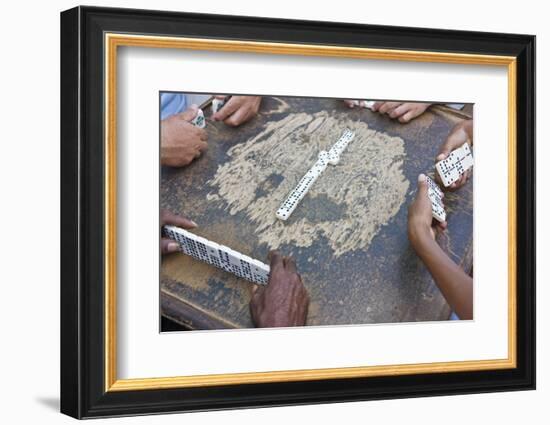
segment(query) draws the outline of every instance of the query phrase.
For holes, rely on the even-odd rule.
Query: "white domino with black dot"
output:
[[[430,177],[426,176],[426,179],[428,187],[428,196],[431,202],[432,206],[432,215],[437,221],[444,222],[446,219],[446,214],[443,203],[442,199],[443,197],[443,193],[439,187]]]
[[[335,165],[339,162],[340,156],[355,135],[355,134],[347,128],[338,140],[331,148],[329,152],[323,151],[319,153],[317,161],[302,178],[294,189],[290,193],[276,212],[276,217],[281,220],[285,221],[289,218],[300,202],[305,196],[313,184],[326,168],[328,164]]]
[[[445,159],[436,163],[436,169],[445,187],[447,187],[458,180],[465,172],[473,166],[474,162],[472,153],[469,144],[466,143],[455,150]]]
[[[284,221],[288,219],[299,203],[307,193],[310,188],[327,166],[329,160],[327,151],[321,151],[316,162],[301,179],[298,184],[288,196],[276,212],[276,217]]]
[[[355,135],[353,132],[348,129],[346,129],[340,138],[331,148],[328,153],[329,159],[328,163],[332,165],[338,165],[341,155],[348,145],[353,139]]]
[[[263,263],[250,257],[233,250],[227,246],[221,245],[192,233],[184,229],[173,226],[163,226],[163,232],[165,236],[175,241],[179,244],[181,252],[198,260],[202,261],[254,283],[263,285],[267,284],[269,275],[270,267]]]

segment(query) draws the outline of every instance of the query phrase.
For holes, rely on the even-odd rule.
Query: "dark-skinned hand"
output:
[[[208,137],[205,130],[194,126],[191,122],[197,115],[198,107],[192,104],[186,111],[172,116],[161,121],[161,164],[166,166],[175,167],[179,167],[187,165],[197,158],[206,150]]]
[[[179,244],[171,239],[162,237],[162,227],[166,225],[171,225],[180,227],[186,229],[191,229],[197,227],[197,224],[193,221],[175,214],[167,210],[161,210],[160,215],[160,228],[161,234],[160,245],[161,253],[162,255],[170,253],[180,251]]]
[[[256,327],[280,327],[305,326],[309,303],[309,296],[297,271],[295,261],[290,257],[284,257],[277,251],[271,251],[268,257],[270,261],[270,273],[267,285],[257,288],[253,294],[250,304],[250,309],[253,321]]]
[[[425,174],[420,174],[418,177],[418,187],[416,196],[412,203],[410,204],[408,212],[408,232],[410,240],[414,247],[417,236],[423,234],[429,234],[433,240],[437,232],[442,231],[447,228],[447,222],[440,222],[432,218],[432,206],[428,194],[428,186]]]
[[[408,102],[403,103],[401,102],[375,102],[372,108],[373,111],[385,114],[390,118],[399,120],[402,123],[406,123],[421,115],[431,104],[430,103]]]
[[[234,127],[238,126],[246,122],[255,117],[259,110],[261,101],[261,96],[232,96],[216,114],[212,115],[212,120],[217,121],[223,121],[226,125]],[[225,98],[225,96],[216,96],[216,98]]]
[[[440,148],[437,156],[436,157],[436,163],[447,158],[453,150],[457,149],[467,142],[471,146],[473,146],[473,120],[467,120],[455,125]],[[447,191],[454,191],[464,186],[470,177],[471,173],[471,168],[464,173],[460,177],[457,181],[448,186],[443,189]],[[438,173],[436,173],[436,181],[441,184],[441,179]]]

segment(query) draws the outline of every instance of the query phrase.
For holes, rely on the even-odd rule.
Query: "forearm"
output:
[[[437,285],[448,303],[461,319],[473,319],[473,280],[455,263],[451,260],[430,235],[428,231],[412,231],[409,236],[416,252],[425,264]]]

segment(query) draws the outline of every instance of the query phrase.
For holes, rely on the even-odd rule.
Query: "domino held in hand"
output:
[[[432,216],[440,222],[444,222],[446,219],[446,214],[442,200],[443,196],[443,192],[441,190],[438,186],[430,177],[426,176],[426,180],[428,187],[428,196],[431,202],[432,206]]]
[[[212,101],[212,113],[214,114],[218,112],[224,105],[226,101],[226,99],[222,99],[214,98]]]
[[[202,261],[254,283],[263,285],[267,284],[269,275],[270,267],[263,263],[248,256],[233,250],[227,246],[221,245],[207,239],[194,234],[184,229],[168,225],[163,227],[163,234],[179,244],[181,252],[198,260]]]
[[[197,115],[195,117],[191,122],[191,124],[197,127],[201,128],[205,128],[206,124],[205,118],[202,109],[199,108],[197,111]]]
[[[458,180],[465,172],[473,166],[473,156],[469,144],[467,143],[455,150],[445,159],[436,163],[436,169],[445,187],[447,187]]]

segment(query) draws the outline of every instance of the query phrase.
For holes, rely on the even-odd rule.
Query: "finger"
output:
[[[284,268],[283,257],[279,251],[277,250],[273,250],[268,253],[268,258],[270,261],[270,267],[271,269],[280,268]]]
[[[436,161],[440,161],[446,159],[450,152],[446,150],[442,150],[438,155],[437,154]]]
[[[418,176],[418,180],[417,184],[418,188],[418,193],[422,193],[426,195],[427,197],[428,189],[427,180],[425,175],[423,174],[421,174]]]
[[[392,118],[396,118],[400,117],[405,114],[411,109],[411,105],[407,103],[403,103],[392,110],[388,115]]]
[[[235,127],[238,126],[246,121],[249,115],[249,113],[248,108],[240,108],[228,118],[224,121],[225,124],[231,126]]]
[[[163,209],[161,209],[160,214],[160,225],[163,226],[166,224],[166,217],[171,213],[167,210]]]
[[[227,95],[215,95],[214,98],[219,100],[223,100],[227,98]]]
[[[399,121],[403,123],[407,123],[418,116],[419,115],[418,111],[413,110],[409,110],[409,111],[400,117],[399,116]]]
[[[447,227],[447,221],[442,221],[444,222],[439,222],[437,223],[437,227],[441,230],[445,230]]]
[[[251,309],[254,305],[257,309],[262,303],[262,298],[264,295],[266,289],[266,285],[252,285],[252,290],[250,304]],[[271,283],[271,279],[269,279],[269,283]]]
[[[345,105],[348,107],[353,109],[357,104],[357,101],[355,100],[344,100]]]
[[[428,194],[428,187],[426,179],[426,177],[423,173],[418,176],[417,187],[416,202],[420,205],[426,206],[430,201]]]
[[[200,131],[197,131],[197,135],[199,139],[205,142],[208,140],[208,135],[206,131],[204,129],[196,128],[196,129]]]
[[[189,219],[182,217],[171,212],[166,210],[164,210],[162,214],[163,225],[172,225],[188,229],[197,227],[197,224],[193,221]]]
[[[197,148],[200,152],[204,152],[207,149],[208,145],[206,142],[202,142],[202,141],[197,144]]]
[[[293,273],[297,273],[297,269],[295,261],[292,257],[285,257],[284,261],[285,269],[290,272]]]
[[[439,154],[446,153],[446,155],[450,155],[451,151],[460,146],[465,142],[465,133],[460,130],[453,130],[446,139],[442,146],[441,145]]]
[[[387,113],[387,114],[400,105],[402,104],[398,102],[386,102],[380,107],[379,112],[382,113]]]
[[[198,112],[198,107],[196,104],[192,104],[183,112],[178,115],[179,118],[184,120],[185,121],[189,122],[193,120],[196,116]]]
[[[219,111],[212,116],[212,120],[217,121],[223,121],[226,119],[236,111],[240,106],[240,102],[235,98],[231,98]]]
[[[195,147],[194,145],[195,153],[195,158],[197,158],[201,156],[207,148],[207,144],[203,142],[199,142]]]
[[[167,254],[179,251],[179,244],[174,241],[170,239],[166,238],[162,238],[160,243],[161,251],[162,255]]]
[[[383,102],[375,102],[372,107],[372,111],[378,111],[380,107],[385,103]]]

